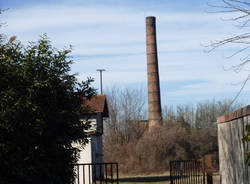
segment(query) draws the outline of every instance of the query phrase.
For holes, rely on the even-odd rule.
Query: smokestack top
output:
[[[151,24],[151,26],[155,24],[156,20],[156,17],[152,16],[147,16],[146,19],[146,25],[150,26]]]
[[[151,19],[155,20],[157,18],[154,16],[147,16],[146,19],[149,20],[147,19]]]

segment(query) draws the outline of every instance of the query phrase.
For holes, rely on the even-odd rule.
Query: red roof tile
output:
[[[84,103],[83,107],[84,106],[90,108],[91,113],[102,113],[102,116],[105,117],[109,117],[108,108],[106,97],[106,95],[96,95],[95,97],[94,95],[91,99],[87,100],[86,99],[85,97],[84,100],[85,98]]]

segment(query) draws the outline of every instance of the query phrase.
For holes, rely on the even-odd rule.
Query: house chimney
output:
[[[148,87],[148,111],[149,127],[149,131],[150,131],[155,127],[160,126],[162,123],[161,107],[160,88],[159,80],[158,65],[157,51],[156,34],[156,27],[155,23],[156,21],[155,17],[151,16],[147,17],[146,18],[146,39],[147,59],[147,67]]]

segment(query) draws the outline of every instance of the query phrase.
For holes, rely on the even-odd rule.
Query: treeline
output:
[[[147,121],[141,121],[146,119],[147,111],[145,107],[146,103],[146,99],[142,89],[137,90],[121,89],[115,87],[106,92],[108,97],[110,118],[105,122],[104,145],[104,159],[106,162],[117,161],[119,164],[120,172],[130,174],[163,172],[168,170],[170,160],[191,159],[199,159],[208,154],[214,155],[214,165],[218,164],[218,153],[217,130],[216,121],[219,116],[226,114],[239,108],[240,104],[230,106],[232,100],[215,101],[217,100],[209,100],[199,103],[194,106],[190,105],[180,105],[176,107],[164,107],[162,111],[163,117],[163,126],[155,131],[149,133],[147,130]]]

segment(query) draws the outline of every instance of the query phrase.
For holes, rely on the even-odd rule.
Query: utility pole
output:
[[[103,94],[102,85],[102,72],[107,70],[103,69],[98,69],[95,71],[99,71],[100,73],[100,86],[101,94]]]

